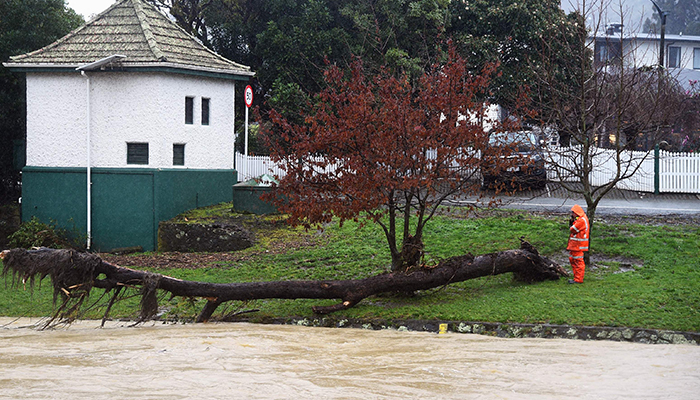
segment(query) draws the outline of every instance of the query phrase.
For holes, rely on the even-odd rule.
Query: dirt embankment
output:
[[[247,249],[242,251],[224,252],[165,252],[123,255],[104,253],[99,255],[105,261],[122,266],[132,266],[142,268],[151,268],[155,270],[172,269],[172,268],[181,269],[214,268],[231,263],[242,262],[264,254],[282,254],[299,248],[316,246],[323,239],[323,235],[312,232],[292,232],[290,228],[281,224],[261,224],[257,226],[253,225],[247,226],[258,240],[266,240],[268,244],[262,249]],[[219,224],[229,222],[217,220]]]

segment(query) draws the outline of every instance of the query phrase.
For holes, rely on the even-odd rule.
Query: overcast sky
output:
[[[620,6],[622,6],[622,12],[624,16],[624,23],[627,28],[635,31],[640,29],[646,19],[651,17],[655,10],[651,0],[602,0],[605,10],[602,15],[604,24],[622,21],[620,14]],[[566,12],[570,12],[581,7],[582,0],[561,0],[562,7]],[[586,7],[592,10],[591,14],[598,15],[601,4],[601,0],[586,0]]]
[[[74,10],[79,14],[83,16],[86,21],[92,18],[92,16],[97,14],[105,10],[115,2],[115,0],[67,0],[66,2],[68,6]]]

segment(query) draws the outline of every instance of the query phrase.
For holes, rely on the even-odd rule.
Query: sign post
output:
[[[249,85],[245,87],[244,95],[246,107],[245,112],[245,135],[244,150],[244,154],[247,158],[248,154],[248,119],[249,109],[252,105],[253,101],[253,92],[252,87]]]

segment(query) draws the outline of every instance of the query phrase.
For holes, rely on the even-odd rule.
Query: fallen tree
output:
[[[432,267],[422,266],[403,272],[392,272],[356,280],[282,281],[235,283],[224,284],[182,280],[164,275],[118,266],[105,261],[96,255],[69,250],[59,250],[44,248],[34,250],[16,249],[3,251],[1,255],[4,265],[2,276],[11,275],[13,284],[29,282],[30,286],[48,276],[52,280],[55,302],[59,297],[63,300],[54,318],[70,318],[95,288],[102,289],[107,293],[112,293],[103,320],[107,318],[111,307],[124,287],[141,287],[141,320],[153,319],[158,309],[156,291],[163,290],[174,296],[193,298],[203,298],[208,301],[199,314],[197,322],[207,322],[220,304],[225,302],[275,298],[280,299],[341,299],[340,304],[313,307],[314,313],[325,314],[346,309],[354,306],[367,297],[388,292],[411,292],[435,288],[475,278],[512,272],[516,280],[532,283],[547,280],[555,280],[568,275],[558,264],[543,256],[529,243],[521,239],[521,248],[475,257],[469,254],[450,258]]]

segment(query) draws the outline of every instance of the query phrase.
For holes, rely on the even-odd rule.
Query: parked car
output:
[[[542,152],[543,141],[538,138],[536,134],[530,131],[494,133],[489,139],[489,147],[500,147],[499,151],[492,153],[500,155],[494,156],[485,155],[482,165],[483,187],[487,189],[504,189],[508,190],[541,189],[547,184],[547,173]],[[504,155],[502,149],[511,154]],[[495,161],[494,157],[500,158]]]

